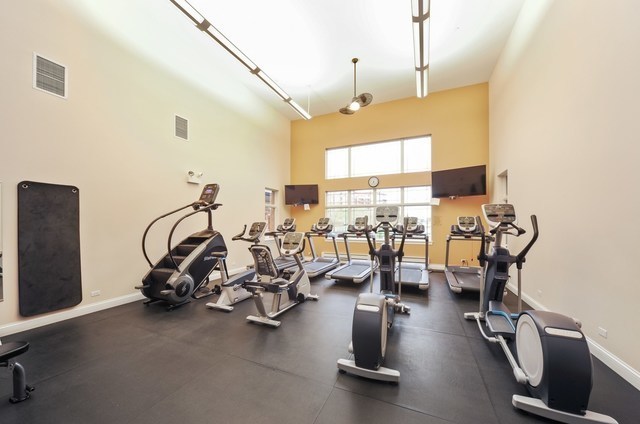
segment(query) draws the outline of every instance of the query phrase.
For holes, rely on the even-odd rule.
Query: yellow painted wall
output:
[[[296,218],[299,230],[306,230],[324,214],[324,192],[329,191],[367,188],[367,177],[331,180],[325,180],[325,149],[330,148],[430,134],[432,138],[432,170],[442,170],[488,163],[488,84],[479,84],[430,94],[426,99],[412,98],[378,104],[374,103],[351,116],[334,113],[315,117],[309,121],[293,121],[291,128],[291,184],[319,184],[320,204],[311,206],[311,211],[304,211],[302,207],[288,207],[290,216]],[[445,243],[450,227],[459,215],[479,215],[481,204],[487,201],[488,196],[475,196],[455,200],[443,199],[439,206],[433,206],[433,233],[430,254],[431,263],[444,264]],[[430,172],[407,174],[381,175],[379,188],[430,184],[431,179]],[[459,246],[453,243],[450,262],[457,263],[463,258],[475,260],[477,253],[476,243],[463,243]],[[410,246],[406,251],[409,256],[423,256],[423,246]],[[331,251],[331,245],[317,242],[319,251]],[[353,252],[365,252],[364,243],[353,247]]]

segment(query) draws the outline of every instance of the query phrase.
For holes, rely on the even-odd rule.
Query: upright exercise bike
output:
[[[525,234],[525,230],[517,226],[515,210],[512,204],[485,204],[482,208],[485,219],[491,227],[490,234],[496,237],[490,254],[486,254],[484,229],[478,217],[482,241],[478,258],[483,270],[480,289],[480,312],[464,314],[466,319],[475,319],[484,338],[490,342],[500,344],[512,368],[517,381],[525,385],[532,397],[513,395],[512,404],[517,408],[547,418],[566,423],[595,423],[614,424],[618,422],[614,418],[587,410],[592,384],[592,368],[591,357],[587,343],[578,323],[572,318],[552,312],[531,310],[512,314],[502,301],[504,289],[509,277],[509,269],[514,263],[518,271],[517,291],[519,310],[521,302],[521,271],[527,254],[538,238],[538,228],[536,216],[532,215],[531,220],[534,233],[530,241],[518,255],[513,256],[503,244],[505,235],[520,236]],[[509,346],[509,342],[515,340],[515,357]],[[484,319],[486,330],[482,324]]]
[[[376,210],[376,217],[378,224],[373,230],[374,234],[381,228],[384,233],[384,243],[377,250],[368,232],[365,232],[369,247],[372,269],[377,258],[379,266],[380,293],[373,293],[373,273],[370,279],[370,292],[359,294],[355,307],[352,328],[352,340],[349,346],[349,351],[353,359],[338,359],[337,364],[340,373],[348,372],[363,377],[398,384],[400,376],[399,371],[381,366],[385,358],[387,342],[387,331],[393,324],[395,313],[410,313],[410,307],[401,302],[402,272],[402,267],[398,266],[397,294],[396,290],[396,261],[401,265],[406,234],[407,223],[405,223],[400,244],[397,250],[392,249],[390,234],[398,217],[398,206],[378,206]]]
[[[219,285],[216,285],[216,289],[220,294],[216,302],[209,302],[205,305],[207,308],[221,310],[227,312],[233,311],[234,307],[233,305],[251,297],[251,293],[243,288],[243,282],[251,280],[255,280],[256,276],[255,270],[251,268],[247,270],[229,277],[225,258],[220,259],[221,273],[221,281]],[[244,227],[242,233],[233,236],[232,241],[240,240],[248,242],[254,245],[259,244],[260,240],[266,229],[266,222],[254,222],[250,227],[248,233],[246,224]]]
[[[209,275],[216,269],[220,270],[220,264],[227,254],[227,249],[222,235],[212,227],[212,211],[217,209],[222,204],[214,203],[220,188],[218,184],[207,184],[204,188],[198,201],[192,203],[158,217],[149,224],[144,233],[142,243],[142,248],[144,256],[151,268],[142,281],[142,285],[136,286],[148,300],[143,303],[148,304],[161,301],[168,304],[167,310],[171,310],[190,302],[190,298],[201,298],[215,293],[208,287]],[[193,211],[186,214],[176,221],[169,234],[167,244],[167,254],[160,259],[154,266],[146,253],[146,237],[151,227],[161,219],[191,207]],[[172,248],[172,237],[178,225],[186,219],[200,213],[206,213],[208,218],[208,225],[206,229],[192,234],[183,240],[176,246]]]

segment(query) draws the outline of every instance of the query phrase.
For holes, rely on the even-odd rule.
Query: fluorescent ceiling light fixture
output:
[[[412,20],[414,40],[414,55],[416,78],[416,93],[418,98],[423,98],[427,96],[428,92],[429,56],[430,11],[430,0],[412,0]]]
[[[193,21],[197,28],[206,33],[246,67],[261,80],[296,111],[300,116],[307,120],[311,119],[311,115],[291,99],[291,97],[283,90],[236,46],[217,29],[200,13],[186,0],[170,0],[177,8]]]

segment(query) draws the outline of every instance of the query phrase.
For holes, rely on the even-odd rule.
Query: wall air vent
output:
[[[33,87],[61,97],[66,98],[67,96],[67,72],[65,66],[58,64],[39,55],[34,53]]]
[[[175,115],[175,136],[183,139],[188,140],[188,120],[177,115]]]

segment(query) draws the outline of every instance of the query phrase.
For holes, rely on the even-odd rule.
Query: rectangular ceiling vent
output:
[[[34,73],[33,77],[34,81],[34,88],[36,88],[61,97],[66,98],[67,96],[67,76],[66,67],[45,58],[37,54],[34,54]]]
[[[188,140],[188,120],[177,115],[175,115],[175,136],[183,139]]]

